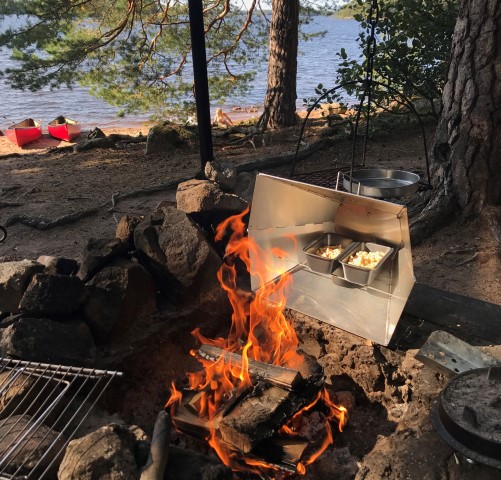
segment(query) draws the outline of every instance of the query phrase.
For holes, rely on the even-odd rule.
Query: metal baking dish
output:
[[[317,272],[327,274],[331,274],[334,269],[339,265],[339,258],[345,253],[347,248],[353,243],[352,239],[333,233],[326,233],[308,245],[303,250],[306,255],[307,263],[310,269]],[[333,259],[324,257],[316,254],[315,253],[319,248],[327,246],[335,246],[340,244],[343,249],[339,256]]]
[[[376,198],[385,198],[405,196],[418,191],[420,178],[417,174],[405,171],[389,169],[362,169],[360,170],[354,170],[351,179],[351,186],[350,183],[350,175],[346,173],[343,174],[343,186],[348,192]]]
[[[345,254],[339,260],[343,268],[344,278],[349,282],[361,285],[370,285],[379,273],[383,265],[393,252],[394,248],[374,243],[365,242],[361,242],[350,249],[349,254]],[[348,264],[349,256],[359,251],[375,252],[380,251],[385,253],[383,257],[374,269],[370,269]]]

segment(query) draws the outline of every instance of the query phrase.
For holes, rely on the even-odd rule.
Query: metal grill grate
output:
[[[0,403],[2,407],[0,414],[0,479],[24,479],[41,480],[57,467],[57,461],[62,459],[62,455],[68,444],[82,425],[113,379],[122,376],[121,372],[31,362],[0,357]]]

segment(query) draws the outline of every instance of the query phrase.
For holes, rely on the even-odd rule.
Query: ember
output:
[[[305,474],[307,465],[315,461],[333,441],[331,422],[336,421],[341,432],[348,416],[346,409],[335,405],[323,385],[323,370],[314,358],[298,353],[299,341],[295,331],[283,314],[288,290],[292,280],[290,273],[272,275],[276,280],[266,283],[263,278],[269,278],[271,266],[289,255],[281,249],[263,252],[254,241],[246,235],[246,225],[244,221],[248,210],[229,218],[218,226],[216,241],[220,241],[230,232],[224,263],[218,273],[218,279],[228,295],[233,310],[231,327],[227,338],[208,339],[196,328],[192,333],[202,345],[199,350],[192,352],[204,367],[202,371],[188,373],[189,391],[180,392],[172,385],[171,396],[165,407],[171,407],[173,422],[178,430],[206,439],[224,463],[236,471],[260,472],[281,470]],[[325,421],[325,436],[315,450],[306,439],[298,434],[304,416],[314,409],[318,410]],[[260,288],[252,295],[237,288],[237,266],[242,261],[252,278],[258,279]],[[297,242],[290,236],[290,250],[297,250]],[[253,259],[252,272],[250,266],[251,254]]]

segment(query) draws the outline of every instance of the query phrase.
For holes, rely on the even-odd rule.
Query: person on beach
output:
[[[222,108],[217,108],[213,123],[217,124],[221,124],[225,125],[229,127],[234,126],[234,124],[227,114],[223,112]]]

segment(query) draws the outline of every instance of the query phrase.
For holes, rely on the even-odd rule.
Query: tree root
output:
[[[288,164],[292,162],[296,156],[295,152],[288,152],[290,153],[285,153],[246,163],[238,165],[236,167],[237,172],[249,171],[275,167]],[[297,155],[297,160],[301,160],[307,158],[317,152],[330,147],[336,144],[337,140],[333,138],[322,138],[299,151]]]
[[[25,215],[20,214],[9,217],[6,222],[6,227],[19,223],[29,226],[38,230],[48,230],[58,226],[73,223],[81,219],[97,213],[104,205],[93,207],[88,209],[61,216],[53,220],[51,220],[44,218],[35,218]]]
[[[462,266],[469,263],[473,261],[478,257],[479,253],[477,252],[475,252],[474,255],[463,261],[454,265],[454,267],[457,267]]]
[[[8,202],[0,201],[0,209],[5,208],[16,207],[25,205],[23,204],[25,203],[13,202]]]

